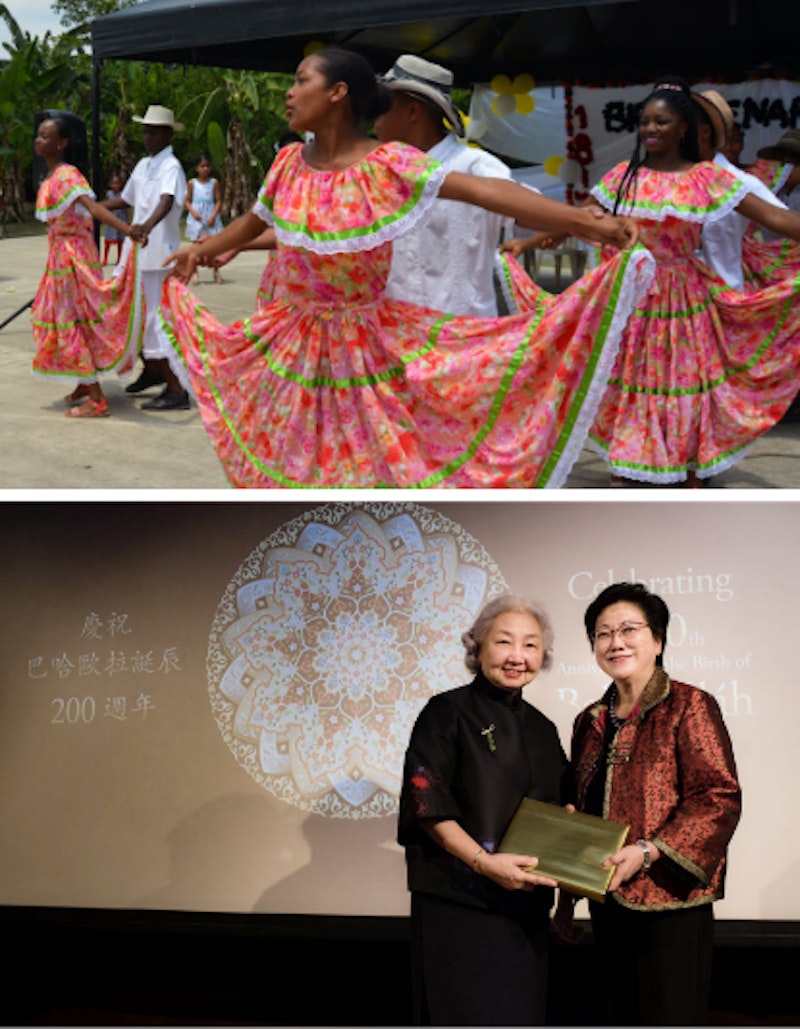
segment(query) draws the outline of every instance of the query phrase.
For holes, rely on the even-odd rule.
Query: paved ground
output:
[[[109,419],[69,422],[63,416],[63,397],[71,385],[32,377],[30,370],[33,349],[29,310],[24,310],[0,331],[0,489],[227,489],[227,483],[195,409],[177,412],[141,412],[142,399],[124,394],[125,380],[110,379],[103,383],[113,413]],[[800,488],[800,424],[781,423],[755,443],[745,460],[711,481],[715,489],[767,489]],[[33,298],[46,258],[46,239],[42,234],[0,239],[0,324]],[[209,271],[204,270],[197,291],[220,318],[227,321],[251,312],[264,257],[257,253],[240,255],[224,272],[225,284],[213,285]],[[569,477],[567,489],[598,489],[609,485],[603,461],[585,449]]]

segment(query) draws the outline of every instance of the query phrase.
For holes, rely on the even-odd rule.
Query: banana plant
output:
[[[0,15],[10,30],[11,42],[4,44],[9,58],[0,63],[0,182],[6,214],[20,220],[24,218],[24,203],[30,192],[27,184],[32,182],[34,119],[35,111],[55,105],[50,102],[66,80],[68,66],[59,62],[48,64],[48,56],[42,54],[40,40],[22,32],[6,7],[0,4]]]
[[[192,126],[194,136],[200,148],[207,153],[215,168],[220,169],[223,192],[223,215],[225,219],[235,218],[251,206],[269,160],[272,142],[280,132],[281,125],[276,112],[286,89],[286,76],[266,73],[227,70],[222,72],[222,82],[191,100],[182,111],[182,119]]]

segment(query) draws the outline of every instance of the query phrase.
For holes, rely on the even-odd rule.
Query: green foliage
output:
[[[227,154],[227,140],[226,135],[221,126],[218,122],[214,121],[208,123],[206,132],[208,141],[209,156],[213,165],[218,168],[223,167]]]
[[[0,18],[5,24],[11,36],[13,47],[19,48],[24,44],[25,38],[20,27],[5,4],[0,4]]]
[[[105,15],[132,5],[137,0],[52,0],[51,9],[60,16],[61,24],[68,28],[82,28],[88,25],[93,18]]]
[[[73,89],[76,83],[74,69],[64,57],[64,49],[52,45],[48,36],[41,40],[23,33],[6,7],[0,5],[0,15],[10,30],[11,42],[4,44],[8,57],[0,63],[0,187],[13,215],[21,219],[25,201],[32,191],[33,125],[36,111],[55,106],[52,100],[66,89]]]
[[[71,29],[58,36],[32,37],[22,31],[6,6],[0,2],[0,18],[6,23],[12,41],[5,44],[6,58],[0,57],[0,184],[16,181],[21,201],[32,202],[33,125],[36,111],[51,108],[71,111],[85,121],[92,151],[97,148],[103,181],[93,185],[103,191],[112,170],[130,171],[144,153],[140,125],[132,120],[154,102],[172,108],[186,129],[174,136],[173,146],[188,175],[192,174],[198,154],[208,152],[225,193],[224,216],[243,210],[250,203],[274,155],[274,144],[286,128],[283,113],[285,93],[293,78],[282,74],[128,61],[105,62],[100,70],[99,139],[92,139],[92,65],[88,42],[90,19],[128,5],[129,0],[54,0],[53,8]]]

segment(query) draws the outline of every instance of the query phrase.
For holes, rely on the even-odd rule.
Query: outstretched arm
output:
[[[131,230],[129,224],[115,217],[111,212],[104,204],[96,202],[86,196],[82,196],[78,198],[78,203],[82,204],[96,220],[115,229],[126,237],[131,236]]]
[[[800,213],[787,208],[773,205],[752,194],[748,194],[736,207],[737,212],[778,235],[787,237],[796,240],[800,240]]]
[[[172,273],[187,284],[198,265],[213,258],[228,251],[239,249],[263,233],[265,226],[264,220],[249,211],[233,221],[220,232],[181,248],[164,262],[164,266],[173,265]]]
[[[277,249],[277,237],[274,228],[268,227],[256,238],[240,247],[224,252],[217,257],[209,260],[210,264],[217,268],[223,267],[228,263],[242,251],[265,250],[273,250]]]
[[[795,164],[788,178],[783,187],[783,192],[787,195],[800,185],[800,164]]]
[[[638,238],[638,227],[632,219],[618,217],[604,213],[599,217],[587,208],[571,206],[545,197],[510,181],[451,172],[445,177],[439,197],[470,203],[515,219],[519,224],[554,235],[571,235],[588,242],[625,248],[632,246]]]
[[[568,237],[567,233],[555,233],[543,231],[538,231],[523,239],[512,239],[504,242],[499,249],[512,253],[516,258],[526,252],[534,249],[545,250],[555,249],[563,244]],[[602,219],[606,212],[594,197],[590,197],[582,202],[579,206],[590,211],[595,218]]]
[[[131,206],[120,196],[116,196],[118,197],[106,198],[99,202],[99,204],[108,210],[119,210]]]

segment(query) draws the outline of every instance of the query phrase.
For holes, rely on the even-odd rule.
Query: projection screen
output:
[[[6,502],[2,507],[3,627],[0,686],[0,904],[9,905],[255,913],[394,916],[408,913],[402,853],[393,840],[403,750],[416,713],[431,693],[468,682],[460,636],[487,598],[507,590],[527,594],[548,608],[556,631],[555,666],[526,689],[526,697],[556,722],[567,750],[573,717],[606,688],[582,631],[583,610],[600,589],[614,580],[642,580],[665,598],[673,615],[664,664],[674,677],[703,687],[718,697],[732,736],[744,794],[744,814],[731,846],[727,897],[716,909],[720,919],[800,919],[800,786],[793,755],[798,707],[793,661],[800,562],[796,501],[471,501],[292,502]]]

